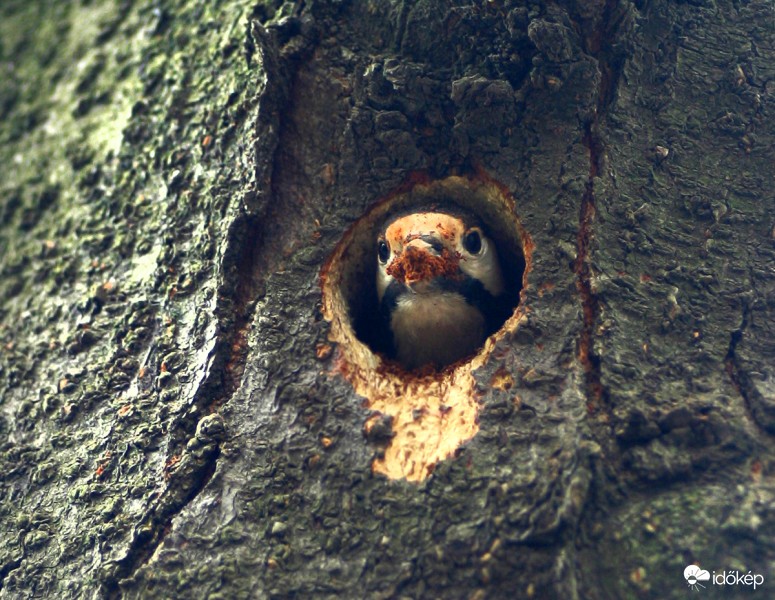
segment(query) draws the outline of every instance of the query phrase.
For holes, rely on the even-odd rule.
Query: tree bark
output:
[[[436,598],[684,598],[684,567],[763,575],[762,593],[773,586],[775,359],[775,10],[770,0],[562,0],[556,3],[407,1],[199,2],[10,2],[0,7],[3,82],[0,88],[0,473],[0,596],[11,598]],[[333,277],[341,262],[365,260],[348,236],[369,231],[368,213],[413,187],[457,180],[503,191],[528,259],[517,315],[468,368],[477,431],[414,478],[376,466],[402,444],[389,404],[379,409],[354,381],[353,347],[376,366],[381,360],[352,336],[337,336],[353,317],[330,303],[330,294],[369,293],[369,281]],[[752,586],[706,583],[706,597],[735,598]],[[359,373],[378,385],[384,372],[361,366]],[[413,375],[397,374],[410,390]]]

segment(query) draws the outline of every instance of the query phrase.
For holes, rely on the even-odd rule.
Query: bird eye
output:
[[[385,240],[379,240],[378,245],[378,258],[381,263],[386,263],[389,257],[390,253],[390,249],[388,245]]]
[[[480,231],[477,229],[472,229],[465,233],[463,240],[463,245],[466,251],[472,254],[478,254],[482,248],[482,240]]]

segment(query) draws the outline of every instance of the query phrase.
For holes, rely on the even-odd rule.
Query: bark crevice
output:
[[[757,417],[757,408],[751,396],[752,392],[749,375],[740,363],[737,353],[737,348],[742,340],[750,322],[751,312],[750,305],[746,301],[743,306],[740,326],[730,334],[729,348],[724,361],[727,373],[735,389],[743,400],[746,414],[758,429],[762,429],[769,433],[773,433],[772,426],[769,427]]]
[[[594,350],[594,328],[599,319],[600,308],[598,296],[593,289],[591,263],[591,249],[596,212],[595,181],[601,175],[605,156],[605,145],[599,133],[600,122],[608,107],[613,102],[622,67],[621,61],[617,60],[612,41],[623,20],[617,9],[619,5],[618,0],[607,0],[600,20],[585,40],[586,49],[596,61],[599,74],[597,101],[591,120],[585,124],[583,143],[589,153],[589,173],[581,201],[577,242],[577,255],[574,267],[577,278],[577,288],[581,297],[583,316],[583,327],[578,343],[578,355],[585,372],[588,403],[590,411],[598,410],[605,401],[606,391],[601,382],[600,357]]]
[[[294,77],[296,52],[278,52],[278,36],[253,21],[246,34],[246,61],[251,65],[253,52],[261,52],[261,66],[267,73],[267,88],[258,93],[255,135],[268,131],[277,133],[267,142],[257,143],[253,150],[256,169],[254,186],[239,199],[241,210],[229,228],[228,241],[221,264],[221,279],[216,310],[218,340],[213,350],[209,372],[197,391],[189,409],[172,426],[164,473],[166,487],[135,528],[128,550],[122,558],[110,564],[103,579],[103,589],[108,597],[120,597],[121,581],[129,578],[149,560],[172,528],[172,520],[194,500],[215,474],[222,441],[227,436],[223,422],[217,412],[239,390],[249,349],[248,339],[261,289],[262,255],[272,251],[265,243],[266,218],[270,217],[281,144],[283,115],[288,111],[282,109],[290,95]]]
[[[7,576],[13,571],[21,566],[23,561],[23,557],[11,560],[5,564],[0,568],[0,591],[2,591],[4,587]]]
[[[600,360],[594,349],[594,330],[599,314],[599,300],[592,287],[590,259],[590,246],[593,234],[593,224],[595,216],[595,204],[594,181],[598,175],[602,144],[594,129],[594,123],[587,126],[584,143],[588,149],[590,159],[589,176],[581,202],[577,240],[577,255],[574,267],[577,277],[577,286],[581,299],[583,319],[583,325],[578,344],[578,355],[585,372],[588,404],[589,411],[593,411],[599,408],[603,399],[604,391],[601,381]]]

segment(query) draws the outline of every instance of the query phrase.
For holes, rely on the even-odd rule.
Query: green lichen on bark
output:
[[[683,597],[685,564],[771,572],[773,295],[773,14],[770,2],[444,2],[231,2],[218,5],[176,2],[5,3],[0,10],[0,50],[7,83],[0,90],[0,434],[0,594],[7,597],[466,597]],[[380,447],[362,436],[367,410],[336,370],[337,354],[315,354],[329,339],[319,311],[321,265],[352,222],[418,170],[434,178],[481,168],[509,189],[536,246],[523,302],[529,319],[475,375],[481,410],[478,435],[420,485],[374,477],[369,464]],[[515,383],[507,390],[490,385],[505,372]]]
[[[3,537],[0,564],[3,593],[13,596],[79,597],[115,587],[115,578],[136,560],[145,535],[154,538],[210,471],[220,434],[197,434],[196,427],[218,395],[209,382],[210,370],[227,360],[230,336],[217,336],[220,320],[233,320],[234,275],[222,271],[231,226],[255,206],[256,154],[266,143],[255,139],[256,108],[267,77],[245,40],[252,3],[235,3],[223,8],[174,4],[94,2],[56,3],[4,3],[0,31],[7,84],[3,87],[0,161],[3,166],[0,297],[0,396],[2,400]]]

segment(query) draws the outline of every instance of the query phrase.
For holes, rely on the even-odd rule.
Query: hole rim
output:
[[[491,351],[492,341],[516,330],[525,310],[523,304],[531,268],[534,245],[518,216],[516,199],[506,186],[477,168],[476,174],[454,175],[435,180],[422,173],[413,175],[404,185],[371,205],[364,214],[351,225],[333,249],[321,271],[323,317],[331,324],[329,340],[336,344],[345,363],[378,372],[389,372],[402,378],[451,375],[458,369],[475,361],[484,365]],[[390,355],[390,334],[376,311],[372,309],[366,318],[364,306],[376,306],[376,286],[365,283],[354,286],[352,282],[375,282],[377,262],[373,248],[378,226],[392,213],[418,206],[450,201],[475,214],[483,223],[498,249],[502,268],[507,275],[507,292],[511,297],[509,313],[504,320],[473,353],[450,364],[437,367],[430,365],[413,370],[406,369]]]

